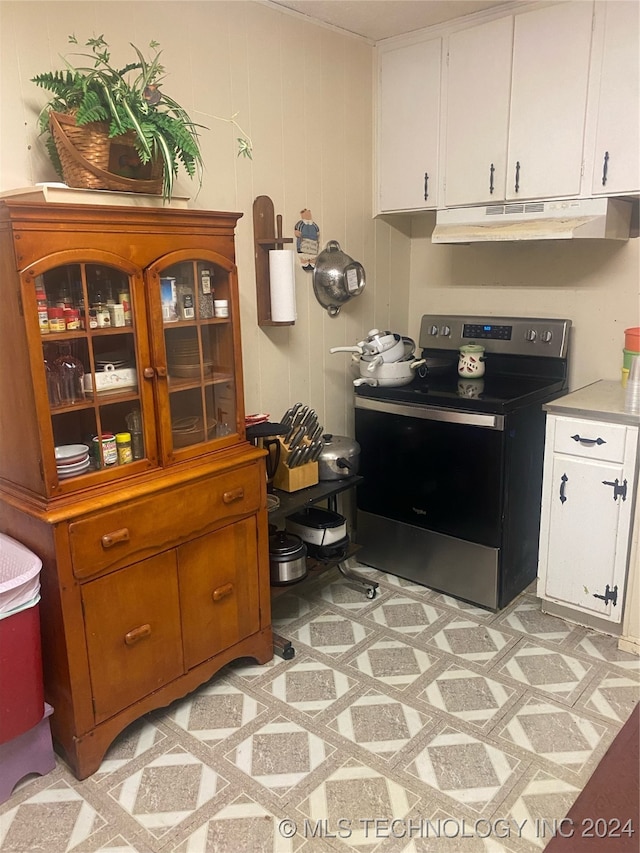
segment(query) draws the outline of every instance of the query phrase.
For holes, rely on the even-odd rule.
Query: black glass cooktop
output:
[[[538,377],[515,375],[486,375],[480,379],[465,379],[458,376],[456,370],[444,374],[424,377],[416,376],[410,385],[398,387],[362,386],[356,387],[356,394],[362,397],[416,404],[494,413],[505,413],[526,405],[542,403],[561,395],[568,388],[565,378]]]

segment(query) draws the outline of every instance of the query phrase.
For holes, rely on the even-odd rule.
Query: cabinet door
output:
[[[505,199],[505,185],[513,29],[513,18],[509,16],[452,34],[448,46],[448,64],[445,181],[445,206],[458,206]]]
[[[610,195],[640,191],[640,78],[639,55],[640,25],[640,5],[636,2],[605,2],[598,7],[598,12],[605,16],[605,26],[603,52],[599,83],[593,96],[597,99],[597,124],[592,189],[593,195],[602,194]]]
[[[31,371],[43,449],[42,466],[48,494],[58,494],[85,488],[99,481],[119,478],[157,464],[155,417],[152,385],[144,379],[150,364],[147,323],[141,271],[122,258],[103,252],[86,250],[56,253],[30,267],[21,277],[27,331],[30,342]],[[126,441],[127,433],[132,440],[131,453],[118,455],[116,437]]]
[[[244,435],[244,422],[239,317],[237,301],[237,274],[235,265],[227,259],[214,253],[183,250],[164,257],[146,271],[150,294],[149,300],[162,455],[165,464],[203,454],[215,449],[236,444]]]
[[[559,197],[579,195],[581,187],[582,162],[593,10],[593,2],[569,2],[516,15],[515,24],[506,193],[506,199]]]
[[[378,111],[378,210],[383,211],[429,209],[437,206],[441,54],[441,39],[432,40],[386,51],[380,54],[380,69]]]
[[[545,597],[615,621],[621,620],[627,549],[626,537],[619,536],[621,525],[621,511],[625,503],[620,496],[616,497],[613,484],[624,482],[623,465],[582,459],[575,457],[556,455],[553,460],[552,483],[549,495],[550,501],[548,539],[541,550],[547,553],[544,592]],[[617,605],[607,595],[607,586],[613,595],[617,586]]]
[[[259,590],[256,517],[253,516],[181,546],[178,550],[180,597],[183,616],[183,635],[186,668],[192,667],[239,642],[260,629]]]
[[[178,587],[175,551],[169,551],[82,585],[82,594],[95,720],[100,722],[168,683],[183,673]]]

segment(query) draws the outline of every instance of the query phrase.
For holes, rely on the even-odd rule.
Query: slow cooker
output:
[[[344,516],[330,510],[314,507],[309,507],[287,517],[285,521],[287,531],[296,534],[306,543],[307,550],[310,556],[323,560],[339,560],[344,558],[348,549],[349,539]]]
[[[301,580],[307,575],[307,549],[300,536],[285,530],[278,530],[269,537],[270,575],[271,585],[283,585]]]

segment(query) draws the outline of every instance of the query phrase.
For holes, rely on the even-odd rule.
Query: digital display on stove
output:
[[[463,324],[463,338],[484,339],[511,340],[512,330],[512,326],[508,325],[472,324]]]

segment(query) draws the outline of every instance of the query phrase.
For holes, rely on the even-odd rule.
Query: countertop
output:
[[[552,414],[582,417],[594,420],[638,426],[640,425],[640,415],[627,413],[624,408],[625,396],[625,390],[619,381],[609,380],[600,380],[547,403],[543,406],[544,410]]]

